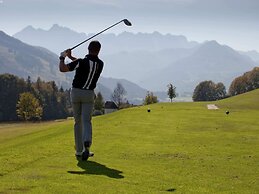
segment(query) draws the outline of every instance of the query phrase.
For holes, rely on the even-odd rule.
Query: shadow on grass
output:
[[[118,170],[109,168],[104,165],[98,163],[93,161],[86,161],[78,160],[78,162],[77,166],[83,169],[85,171],[66,171],[71,174],[83,175],[87,174],[98,175],[104,175],[108,177],[113,178],[119,179],[124,178],[124,176],[120,174],[124,172]]]

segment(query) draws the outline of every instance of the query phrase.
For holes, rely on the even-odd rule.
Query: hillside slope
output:
[[[218,101],[217,104],[220,108],[221,107],[232,109],[236,109],[253,110],[259,110],[259,89],[258,89],[242,94],[238,95],[233,97]]]
[[[7,35],[4,32],[0,31],[0,74],[7,73],[16,75],[20,77],[27,78],[29,75],[35,81],[39,76],[42,80],[51,81],[55,80],[58,85],[62,85],[67,88],[71,78],[68,76],[59,72],[58,65],[58,56],[46,49],[39,47],[35,47],[24,43],[19,40]]]

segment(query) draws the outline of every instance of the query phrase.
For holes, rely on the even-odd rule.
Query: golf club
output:
[[[109,29],[119,24],[119,23],[124,22],[125,25],[130,26],[132,25],[130,21],[126,19],[124,19],[114,24],[98,33],[85,40],[71,48],[69,49],[72,50],[84,43],[100,34]]]

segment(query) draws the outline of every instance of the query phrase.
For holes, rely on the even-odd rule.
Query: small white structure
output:
[[[106,114],[114,112],[118,110],[118,106],[112,101],[106,101],[104,107],[104,114]]]
[[[207,108],[211,110],[211,109],[214,110],[220,109],[214,104],[209,104],[208,103]]]

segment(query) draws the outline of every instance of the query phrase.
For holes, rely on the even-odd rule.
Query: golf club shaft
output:
[[[98,33],[94,35],[80,43],[69,49],[72,50],[84,43],[93,38],[107,30],[115,26],[124,21],[125,20],[122,20],[118,22],[105,29]]]

